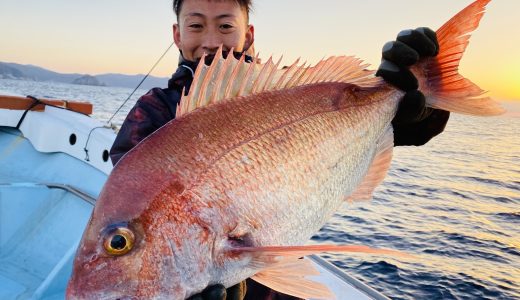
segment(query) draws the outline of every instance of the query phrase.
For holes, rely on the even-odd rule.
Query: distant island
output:
[[[22,80],[63,83],[83,85],[116,87],[135,88],[144,77],[146,75],[140,74],[136,75],[114,74],[102,74],[98,75],[80,74],[75,73],[71,74],[60,73],[32,65],[25,65],[14,63],[0,62],[0,79],[7,79]],[[144,89],[150,89],[154,87],[159,87],[163,88],[167,87],[168,78],[149,76],[141,86]]]
[[[97,86],[106,86],[106,84],[102,82],[99,81],[96,77],[89,75],[84,75],[83,77],[77,78],[72,81],[72,84],[82,85]]]

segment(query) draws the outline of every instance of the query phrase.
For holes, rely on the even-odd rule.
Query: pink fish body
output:
[[[403,93],[378,80],[356,59],[349,57],[330,58],[311,68],[293,66],[282,70],[270,60],[265,64],[246,64],[230,56],[226,59],[215,59],[211,66],[199,66],[190,94],[183,98],[176,118],[146,139],[124,157],[111,174],[100,196],[77,253],[67,295],[68,299],[184,299],[218,283],[230,286],[250,277],[284,292],[301,297],[333,297],[320,286],[302,277],[309,268],[290,258],[321,251],[342,249],[329,246],[301,246],[322,227],[344,201],[370,198],[374,189],[383,179],[390,164],[393,142],[391,123]],[[480,97],[482,91],[457,73],[458,62],[467,44],[467,33],[475,29],[489,0],[478,0],[437,31],[441,50],[437,58],[423,61],[414,70],[430,106],[477,115],[495,115],[502,111],[490,98]],[[344,246],[343,250],[364,251],[368,249]]]

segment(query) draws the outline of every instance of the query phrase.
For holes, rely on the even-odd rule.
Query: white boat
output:
[[[61,101],[46,102],[59,107],[38,104],[32,99],[2,93],[0,100],[0,299],[64,299],[66,286],[71,273],[73,257],[97,197],[112,168],[108,152],[115,138],[115,131],[87,115],[93,110],[90,104]],[[341,299],[389,299],[317,256],[309,256],[321,273],[313,279],[326,284]]]

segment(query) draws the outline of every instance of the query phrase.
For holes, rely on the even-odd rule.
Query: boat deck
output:
[[[70,276],[73,256],[91,212],[93,203],[99,191],[99,187],[106,179],[106,174],[73,157],[63,153],[43,153],[36,151],[29,141],[21,136],[20,132],[12,128],[0,127],[0,192],[0,299],[54,298],[64,299],[64,288]],[[56,164],[65,167],[58,169],[51,167]],[[84,180],[86,175],[90,180]]]

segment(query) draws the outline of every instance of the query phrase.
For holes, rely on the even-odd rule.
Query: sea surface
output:
[[[520,102],[503,102],[509,113],[499,117],[481,118],[453,114],[444,133],[423,147],[399,147],[395,149],[391,170],[371,202],[345,203],[341,209],[313,239],[313,243],[359,244],[394,249],[413,255],[408,258],[360,255],[328,254],[324,257],[340,268],[392,299],[520,299]],[[18,94],[74,100],[88,100],[95,104],[94,118],[107,121],[133,90],[124,88],[79,86],[75,85],[8,80],[0,80],[0,90]],[[113,121],[120,126],[126,114],[144,90],[138,90]]]

